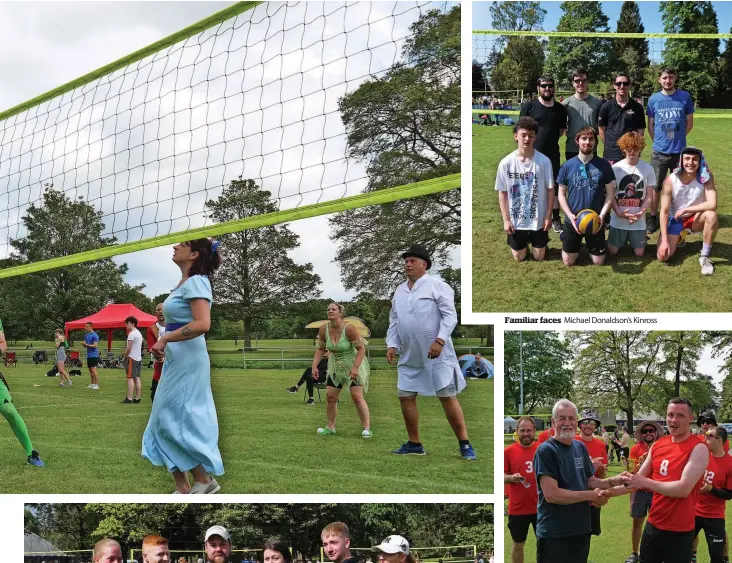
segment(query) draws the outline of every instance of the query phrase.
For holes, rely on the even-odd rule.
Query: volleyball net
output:
[[[435,10],[448,11],[447,5],[415,1],[336,3],[294,2],[240,2],[151,45],[0,114],[0,260],[11,257],[13,242],[28,235],[24,219],[30,209],[43,207],[45,190],[55,190],[73,202],[85,202],[97,211],[105,228],[101,235],[111,243],[101,248],[80,248],[71,241],[69,253],[46,260],[16,264],[0,270],[0,278],[84,262],[201,237],[213,236],[460,188],[460,174],[431,175],[399,186],[370,190],[367,163],[353,154],[348,141],[350,124],[343,122],[343,100],[362,86],[382,79],[404,62],[404,52],[414,40],[420,20]],[[253,180],[275,206],[271,211],[216,224],[207,212],[206,203],[217,198],[237,179]]]

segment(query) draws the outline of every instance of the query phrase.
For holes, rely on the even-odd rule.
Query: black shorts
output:
[[[532,526],[534,530],[534,534],[536,534],[537,514],[517,515],[512,515],[508,514],[508,528],[514,543],[521,543],[525,542],[528,536],[529,527]]]
[[[579,235],[575,230],[571,224],[565,221],[563,225],[562,237],[564,253],[573,254],[579,253],[581,246],[583,237],[590,254],[596,256],[601,256],[606,254],[607,248],[605,237],[605,230],[601,229],[597,234],[591,234]]]
[[[693,541],[695,536],[694,529],[687,532],[677,532],[661,530],[646,521],[640,545],[640,562],[645,563],[687,563],[691,561]]]
[[[697,536],[700,530],[704,530],[710,557],[710,563],[723,563],[723,555],[726,535],[725,528],[725,518],[710,518],[695,516],[695,530],[694,535]]]
[[[87,367],[90,368],[94,368],[98,367],[100,361],[100,357],[93,357],[91,358],[87,357]]]
[[[590,547],[591,534],[583,534],[563,537],[559,538],[537,538],[537,552],[536,563],[587,563]]]
[[[538,249],[546,247],[550,238],[548,232],[541,229],[536,231],[528,230],[517,230],[512,234],[507,236],[507,244],[515,251],[520,251],[526,249],[528,245]]]
[[[550,160],[552,166],[554,183],[555,187],[555,191],[558,190],[558,185],[557,180],[560,167],[560,157],[558,152],[556,155],[551,156],[547,155]]]
[[[600,514],[601,510],[600,507],[590,506],[591,516],[591,527],[592,531],[591,534],[598,536],[601,534],[601,518]]]
[[[335,384],[330,377],[331,376],[327,376],[326,381],[326,385],[327,387],[331,387],[339,389],[342,389],[342,384],[335,385]],[[350,385],[353,387],[357,387],[361,386],[359,383],[355,382]]]

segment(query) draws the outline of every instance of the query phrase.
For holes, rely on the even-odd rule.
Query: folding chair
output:
[[[314,383],[313,387],[316,392],[317,390],[318,401],[322,404],[322,400],[320,391],[328,389],[325,383]],[[303,403],[306,403],[308,398],[307,390],[306,386],[303,386],[305,390],[303,397]]]
[[[6,352],[4,360],[4,364],[6,368],[12,366],[17,367],[17,363],[16,354],[15,352]]]

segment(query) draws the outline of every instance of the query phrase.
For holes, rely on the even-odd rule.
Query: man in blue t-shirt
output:
[[[586,445],[580,440],[575,440],[578,421],[577,407],[567,399],[561,399],[553,406],[551,422],[555,435],[538,447],[534,459],[534,466],[538,490],[537,521],[536,531],[537,541],[537,563],[586,563],[589,554],[591,533],[591,520],[590,505],[601,506],[607,502],[601,491],[612,487],[611,479],[600,479],[594,476],[597,466],[592,464]],[[616,486],[621,484],[620,478],[615,476]]]
[[[657,215],[663,183],[667,175],[678,167],[680,154],[687,144],[686,139],[693,127],[694,103],[689,93],[676,88],[677,75],[675,69],[665,65],[660,71],[659,79],[662,89],[651,96],[647,105],[648,131],[653,141],[651,163],[657,178],[656,189],[651,192],[651,203],[649,220],[647,220],[647,232],[652,233],[660,229]]]
[[[577,156],[565,162],[560,169],[558,176],[559,192],[559,203],[566,216],[561,236],[563,243],[562,257],[565,265],[570,267],[577,261],[583,236],[594,265],[600,265],[604,263],[607,250],[604,229],[600,229],[596,234],[581,234],[575,223],[576,214],[585,209],[593,209],[603,219],[609,212],[614,194],[615,178],[612,168],[608,161],[594,155],[597,138],[595,130],[591,127],[583,127],[576,135],[576,141],[580,152]]]
[[[87,363],[90,374],[91,383],[87,388],[99,390],[97,367],[99,364],[100,359],[98,347],[99,338],[96,332],[93,331],[93,326],[91,322],[86,322],[85,327],[86,333],[82,345],[87,350]]]

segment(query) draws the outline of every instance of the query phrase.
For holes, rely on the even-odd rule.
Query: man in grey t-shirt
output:
[[[584,127],[591,126],[597,133],[597,124],[599,111],[602,104],[600,100],[588,93],[589,84],[587,71],[583,68],[577,68],[573,73],[572,78],[575,94],[569,97],[562,102],[567,111],[567,124],[565,154],[565,159],[569,160],[579,154],[579,149],[575,140],[576,133]]]

